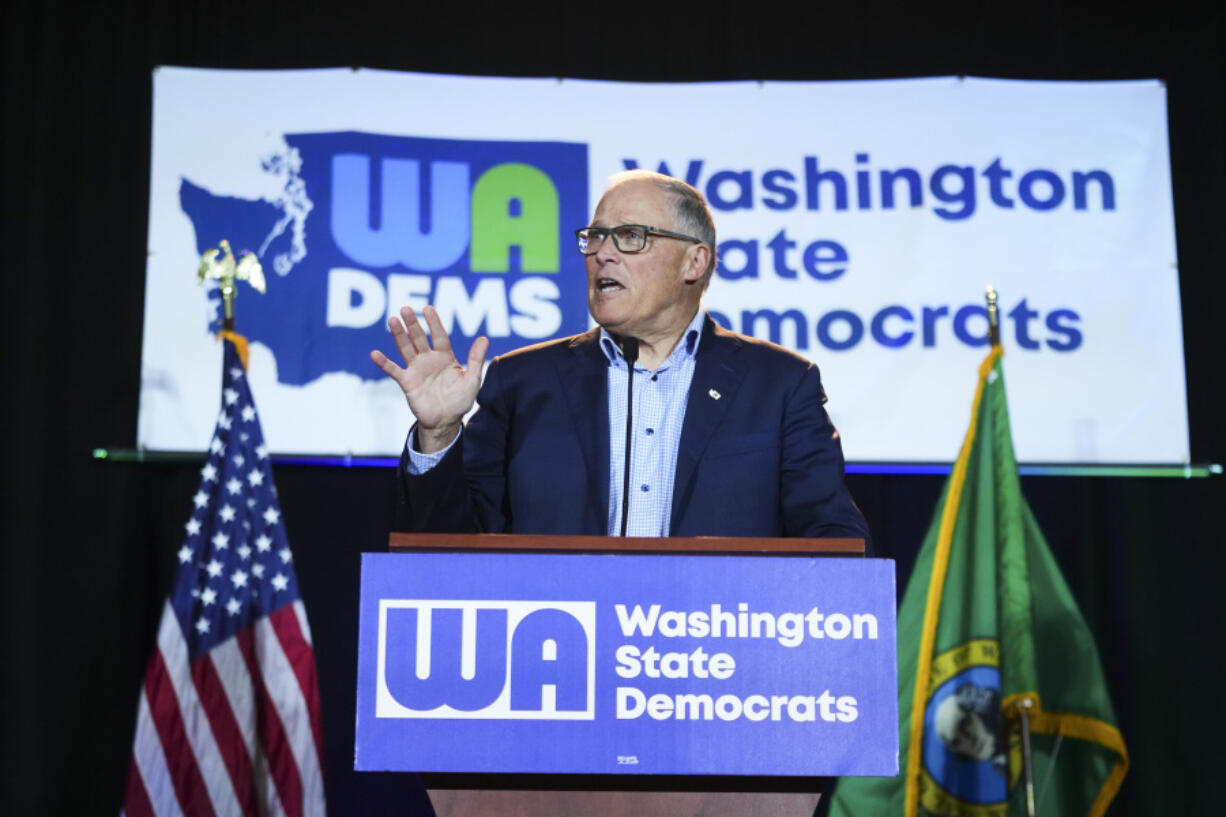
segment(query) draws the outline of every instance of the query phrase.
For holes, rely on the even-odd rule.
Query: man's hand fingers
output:
[[[378,350],[371,350],[370,357],[373,363],[377,366],[386,374],[394,379],[398,379],[400,375],[404,370],[387,357],[384,353]]]
[[[409,306],[405,306],[400,309],[400,314],[405,326],[412,349],[416,354],[422,354],[430,350],[429,342],[424,329],[419,322],[413,309]]]
[[[470,348],[468,358],[465,376],[470,379],[475,379],[479,384],[481,377],[481,372],[484,361],[490,345],[489,338],[482,336],[474,340]]]
[[[407,365],[411,363],[417,353],[400,317],[393,314],[387,321],[388,328],[396,345]]]
[[[442,323],[436,309],[432,306],[426,305],[423,310],[423,314],[430,329],[430,336],[433,343],[433,348],[437,351],[451,351],[451,346],[449,336]]]

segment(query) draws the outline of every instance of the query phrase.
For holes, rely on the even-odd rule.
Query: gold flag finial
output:
[[[208,250],[202,254],[198,272],[198,282],[202,283],[207,279],[218,280],[224,307],[224,317],[223,328],[231,332],[234,328],[234,316],[233,303],[237,293],[236,280],[245,280],[255,289],[262,294],[267,290],[262,268],[255,254],[248,251],[242,251],[237,260],[228,241],[223,238],[219,243],[219,247]]]
[[[999,319],[997,301],[997,293],[993,286],[987,285],[986,290],[987,309],[989,324],[989,338],[991,346],[996,346],[1000,344]]]

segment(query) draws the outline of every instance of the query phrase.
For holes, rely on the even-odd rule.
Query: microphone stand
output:
[[[621,343],[622,352],[628,368],[627,397],[627,418],[625,438],[625,450],[623,474],[624,478],[623,483],[620,536],[625,537],[627,529],[630,486],[630,476],[633,422],[633,382],[634,368],[639,352],[639,343],[636,338],[624,337]]]

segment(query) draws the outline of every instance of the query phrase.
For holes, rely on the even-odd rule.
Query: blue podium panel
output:
[[[355,769],[430,772],[813,776],[898,774],[898,734],[894,564],[889,560],[791,556],[663,555],[432,552],[362,555]]]

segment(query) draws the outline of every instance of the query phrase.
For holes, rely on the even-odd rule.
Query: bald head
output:
[[[609,177],[609,187],[605,194],[621,185],[629,183],[648,183],[654,185],[666,194],[675,223],[675,230],[698,238],[710,248],[710,261],[702,279],[702,289],[706,288],[717,264],[716,249],[716,231],[712,214],[702,193],[689,184],[679,179],[649,170],[635,169],[619,172]]]

